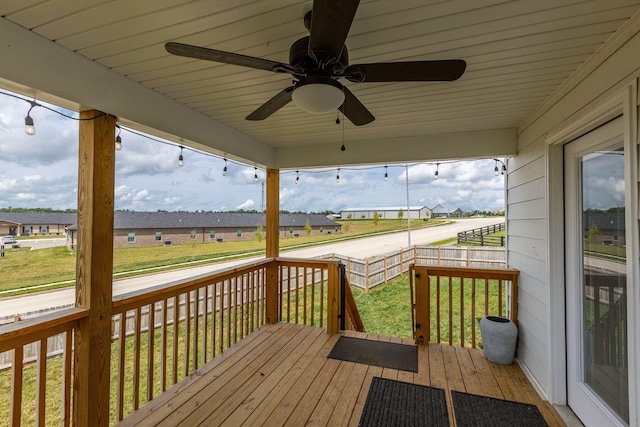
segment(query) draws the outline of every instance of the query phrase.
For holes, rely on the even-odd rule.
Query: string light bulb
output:
[[[180,145],[180,154],[178,160],[178,166],[181,167],[184,165],[183,149],[184,147]]]
[[[497,159],[493,159],[495,160],[495,165],[494,172],[495,176],[498,176],[499,174],[499,170],[498,166]]]
[[[31,110],[35,107],[39,105],[37,102],[33,101],[27,101],[29,102],[31,106],[28,111],[27,115],[25,118],[25,133],[30,136],[32,136],[36,134],[36,130],[34,125],[34,121],[32,117],[30,115]]]
[[[336,183],[339,183],[340,181],[340,168],[338,168],[336,178]]]
[[[258,182],[257,167],[254,167],[254,181],[257,182]]]
[[[297,177],[296,175],[295,184],[297,184],[299,183],[299,171],[296,171]]]
[[[495,176],[499,176],[500,174],[504,175],[507,170],[506,165],[501,160],[497,159],[493,159],[495,162],[494,172]],[[502,164],[502,166],[500,169],[498,166],[498,162]]]
[[[122,140],[120,134],[121,130],[120,126],[116,125],[116,127],[118,131],[118,133],[115,140],[115,149],[118,151],[122,150]]]
[[[226,158],[224,158],[225,165],[222,172],[222,176],[226,176],[228,170],[227,163],[228,162]]]
[[[439,176],[439,163],[436,163],[436,170],[434,174],[434,180],[437,180]]]
[[[385,168],[384,181],[387,182],[388,180],[388,168],[386,165]]]

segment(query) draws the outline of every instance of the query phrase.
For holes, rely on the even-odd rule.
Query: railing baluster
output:
[[[211,300],[212,305],[211,312],[211,359],[215,358],[216,354],[216,335],[217,329],[216,331],[217,321],[217,296],[218,282],[212,284],[212,293],[211,297],[212,301]]]
[[[194,370],[198,368],[198,357],[199,329],[199,289],[195,289],[193,292],[193,329],[192,352],[192,364]]]
[[[475,321],[476,313],[476,279],[472,278],[471,284],[472,288],[471,293],[471,343],[472,349],[476,347],[476,325]]]
[[[36,424],[40,427],[45,426],[46,416],[46,398],[47,354],[47,338],[42,338],[39,343],[39,349],[37,357],[36,395]]]
[[[140,340],[141,330],[141,307],[137,307],[135,311],[135,320],[134,343],[134,356],[133,379],[133,410],[139,409],[140,376],[140,362],[141,344]]]
[[[249,317],[247,320],[248,333],[254,330],[255,326],[255,308],[256,294],[255,296],[256,288],[256,283],[257,272],[253,271],[249,276],[249,284],[248,301]]]
[[[147,401],[153,400],[154,374],[155,365],[154,361],[155,327],[155,302],[149,305],[147,334],[148,338],[147,347],[148,352],[147,363]]]
[[[484,278],[484,307],[485,305],[484,314],[485,316],[489,314],[489,288],[488,279]]]
[[[303,290],[304,288],[303,297],[303,324],[307,326],[307,303],[308,281],[308,268],[304,266],[303,271]]]
[[[323,318],[324,312],[324,282],[325,284],[324,275],[324,270],[320,269],[319,271],[320,277],[320,317],[319,321],[320,321],[319,327],[324,327],[324,316]]]
[[[232,302],[234,309],[233,335],[233,340],[231,341],[235,344],[237,342],[238,332],[238,320],[239,322],[238,315],[238,282],[237,277],[234,277],[233,282],[233,289],[234,289],[232,297]]]
[[[73,354],[73,334],[70,330],[64,333],[65,337],[65,346],[63,356],[63,370],[62,393],[61,404],[62,402],[62,414],[61,412],[62,424],[65,427],[69,427],[71,423],[71,385],[72,377],[71,379]]]
[[[311,310],[311,314],[310,325],[313,326],[315,325],[315,287],[316,283],[315,279],[316,271],[315,267],[311,269],[311,305],[312,309]]]
[[[440,277],[439,274],[436,278],[436,313],[437,335],[437,343],[441,342],[441,297],[440,299],[441,291],[441,286]],[[430,283],[430,281],[427,277],[428,283]],[[431,307],[431,304],[428,304],[429,308]],[[430,296],[430,291],[429,294]],[[430,334],[429,337],[430,339]]]
[[[299,292],[300,290],[298,278],[299,279],[298,273],[299,275],[298,267],[296,266],[291,270],[295,271],[294,281],[295,291],[295,324],[299,324]]]
[[[126,311],[120,314],[119,322],[118,345],[119,352],[118,365],[118,379],[117,377],[118,384],[117,388],[118,392],[117,397],[117,414],[118,420],[122,420],[124,416],[124,395],[125,373],[125,364],[126,348],[125,343],[127,326],[126,328],[127,317],[127,313]]]
[[[502,305],[503,297],[503,280],[499,280],[497,284],[498,294],[498,315],[502,317],[503,309],[503,303]]]
[[[224,321],[224,309],[225,311],[224,297],[226,286],[226,280],[220,281],[219,298],[220,302],[219,315],[219,353],[222,353],[224,349],[224,328],[225,330]]]
[[[448,318],[448,325],[449,331],[448,330],[449,341],[448,339],[449,345],[453,345],[453,328],[452,330],[453,322],[453,293],[452,278],[450,275],[448,278],[448,293],[449,299],[448,303],[449,307]]]
[[[12,366],[12,388],[10,408],[11,414],[11,427],[17,427],[21,426],[23,378],[23,352],[24,350],[22,344],[14,349],[14,354]]]
[[[167,366],[166,362],[167,356],[167,328],[168,316],[167,314],[168,300],[163,298],[161,306],[162,312],[161,335],[161,355],[160,366],[161,386],[161,390],[163,393],[166,389],[166,374]]]
[[[204,295],[203,298],[203,319],[202,346],[201,351],[203,360],[203,364],[208,362],[207,355],[207,345],[209,322],[209,287],[208,285],[203,288]]]
[[[184,308],[185,312],[184,319],[185,327],[184,350],[183,367],[182,378],[188,375],[189,369],[189,365],[191,354],[190,348],[191,338],[191,291],[188,291],[182,295],[184,295]]]
[[[464,346],[465,319],[464,314],[464,304],[465,300],[464,289],[464,277],[459,277],[460,283],[460,346]]]
[[[172,384],[177,383],[178,373],[178,348],[179,326],[179,319],[180,315],[179,310],[179,295],[175,295],[173,299],[174,303],[173,308],[173,326],[172,349]]]
[[[245,289],[247,285],[247,275],[241,275],[240,296],[240,337],[241,339],[245,337],[245,303],[246,305],[245,298]]]
[[[287,274],[287,322],[291,322],[291,273],[292,267],[288,266],[286,270]]]
[[[232,299],[231,301],[232,295],[232,280],[228,280],[226,284],[225,289],[227,297],[227,333],[226,348],[228,349],[231,345],[231,337],[232,313]]]

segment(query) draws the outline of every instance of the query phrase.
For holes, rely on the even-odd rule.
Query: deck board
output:
[[[363,409],[372,379],[376,376],[437,387],[445,389],[451,425],[454,425],[450,391],[454,390],[536,404],[551,427],[565,425],[551,404],[542,401],[517,365],[502,366],[491,363],[484,359],[482,350],[431,343],[418,349],[419,368],[417,373],[330,359],[327,356],[341,334],[328,335],[322,328],[281,323],[275,325],[265,325],[179,383],[120,422],[116,426],[149,425],[193,426],[198,425],[253,426],[308,425],[357,426]],[[408,340],[345,331],[348,336],[407,344]]]

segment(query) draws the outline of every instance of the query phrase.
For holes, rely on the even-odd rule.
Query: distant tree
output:
[[[258,224],[256,228],[255,234],[258,241],[260,244],[264,239],[263,226],[260,224]]]
[[[308,236],[310,236],[312,231],[312,226],[311,226],[309,221],[307,218],[305,225],[305,229],[307,233]]]
[[[352,213],[348,213],[346,217],[347,221],[345,227],[345,233],[347,233],[350,231],[351,225]]]
[[[588,238],[589,242],[592,242],[595,237],[600,234],[600,231],[598,226],[594,221],[590,227],[588,231]]]
[[[373,220],[374,226],[378,227],[377,226],[381,217],[381,215],[376,211],[375,210],[373,216]]]
[[[397,213],[397,215],[399,222],[401,222],[403,218],[404,214],[404,211],[401,209],[399,209]]]

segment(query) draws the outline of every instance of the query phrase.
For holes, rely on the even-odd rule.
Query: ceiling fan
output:
[[[344,44],[360,0],[314,0],[313,7],[304,17],[304,24],[311,34],[294,42],[290,48],[289,65],[261,58],[174,42],[165,43],[165,48],[171,54],[287,74],[293,76],[293,85],[283,90],[247,116],[246,120],[264,120],[293,100],[302,109],[311,113],[324,113],[339,109],[353,124],[360,126],[372,122],[375,118],[347,87],[337,80],[343,78],[353,83],[420,81],[452,81],[458,79],[465,72],[466,64],[464,60],[411,61],[405,62],[349,64],[347,48]]]

